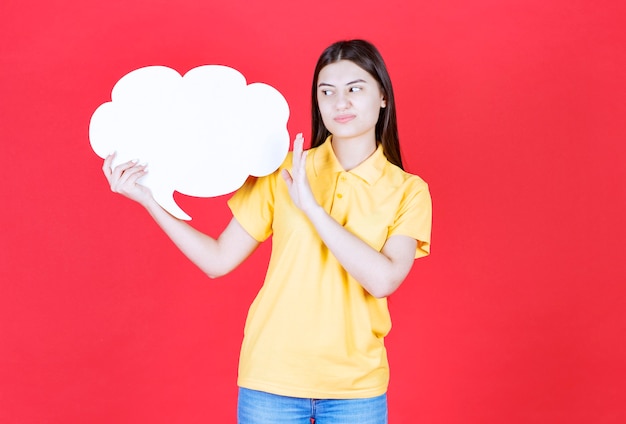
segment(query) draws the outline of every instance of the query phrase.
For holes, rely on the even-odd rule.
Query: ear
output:
[[[381,102],[381,106],[379,107],[384,108],[388,105],[387,104],[386,99],[384,98],[382,98]]]

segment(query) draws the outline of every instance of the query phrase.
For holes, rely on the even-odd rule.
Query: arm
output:
[[[288,185],[290,194],[295,204],[305,213],[316,229],[322,240],[348,273],[354,278],[372,295],[376,297],[386,297],[395,291],[406,277],[412,266],[414,259],[417,241],[411,237],[397,235],[389,238],[380,252],[376,250],[347,230],[333,219],[315,200],[308,184],[305,169],[306,152],[303,152],[303,138],[299,135],[294,143],[293,163],[292,174],[284,170],[282,175]]]
[[[195,229],[186,223],[172,216],[157,204],[149,189],[137,183],[138,179],[147,173],[146,166],[133,161],[127,162],[112,169],[111,164],[115,155],[110,155],[104,160],[103,171],[110,185],[112,191],[123,195],[141,204],[179,249],[195,264],[212,279],[226,274],[235,268],[256,249],[259,243],[245,231],[234,217],[219,237],[215,239]]]

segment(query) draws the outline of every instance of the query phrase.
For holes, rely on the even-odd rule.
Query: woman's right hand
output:
[[[137,180],[148,173],[146,164],[141,165],[136,161],[129,161],[112,168],[112,163],[116,154],[114,153],[105,158],[102,169],[105,176],[110,185],[111,191],[120,194],[147,207],[148,202],[152,199],[152,193],[147,187],[137,183]]]

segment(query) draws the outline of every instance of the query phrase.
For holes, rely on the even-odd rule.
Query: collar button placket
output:
[[[348,208],[348,204],[346,196],[347,182],[348,179],[345,171],[338,174],[335,183],[334,194],[334,198],[331,216],[338,222],[342,225],[345,225],[347,221]]]

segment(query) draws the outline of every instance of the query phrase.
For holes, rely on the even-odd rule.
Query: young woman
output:
[[[272,235],[272,254],[263,287],[250,307],[240,356],[238,418],[240,424],[283,423],[386,423],[389,370],[383,341],[391,326],[386,299],[405,279],[415,258],[429,254],[431,219],[431,201],[427,185],[420,177],[403,172],[397,132],[395,106],[391,82],[382,58],[374,46],[363,40],[340,41],[326,48],[315,67],[312,89],[312,148],[304,152],[302,134],[296,135],[293,151],[275,173],[263,178],[250,178],[228,202],[234,217],[216,240],[167,214],[154,200],[149,190],[135,182],[147,172],[146,167],[131,161],[111,169],[112,156],[105,158],[103,170],[113,190],[142,204],[183,253],[212,278],[229,273],[262,242]]]

